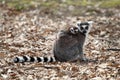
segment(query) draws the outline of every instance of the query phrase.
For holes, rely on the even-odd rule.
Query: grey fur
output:
[[[80,58],[80,57],[83,53],[83,47],[85,40],[85,35],[84,35],[81,33],[80,32],[74,35],[67,33],[62,31],[59,35],[58,39],[55,41],[53,51],[55,59],[58,61],[64,62],[69,61],[73,61],[79,58]]]

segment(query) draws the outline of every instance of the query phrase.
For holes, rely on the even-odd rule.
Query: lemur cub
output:
[[[89,22],[77,22],[75,26],[70,26],[65,30],[61,30],[58,34],[57,40],[54,42],[53,51],[53,55],[55,56],[51,57],[52,56],[48,57],[38,57],[26,56],[28,55],[24,56],[19,56],[14,58],[13,60],[15,63],[22,62],[20,63],[27,62],[53,62],[57,61],[64,62],[70,61],[81,60],[86,60],[85,56],[84,58],[83,48],[86,37],[89,31],[91,26],[92,26],[92,21],[87,21]]]

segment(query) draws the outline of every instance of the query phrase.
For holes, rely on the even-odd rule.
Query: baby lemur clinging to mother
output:
[[[67,29],[59,31],[56,41],[54,42],[53,51],[53,55],[55,56],[51,57],[52,56],[46,57],[35,57],[24,55],[26,56],[19,56],[14,58],[13,60],[15,63],[22,62],[20,63],[25,62],[53,62],[57,61],[64,62],[70,61],[81,60],[86,60],[86,58],[84,56],[83,47],[86,39],[86,35],[87,36],[91,26],[92,26],[92,21],[87,21],[89,22],[77,22],[76,25],[72,26],[69,26]]]

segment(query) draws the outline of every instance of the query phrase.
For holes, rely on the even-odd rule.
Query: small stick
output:
[[[110,48],[106,49],[109,51],[120,51],[120,49]]]

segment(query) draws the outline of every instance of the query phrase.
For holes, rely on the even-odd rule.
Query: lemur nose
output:
[[[83,33],[86,33],[86,31],[83,31]]]

